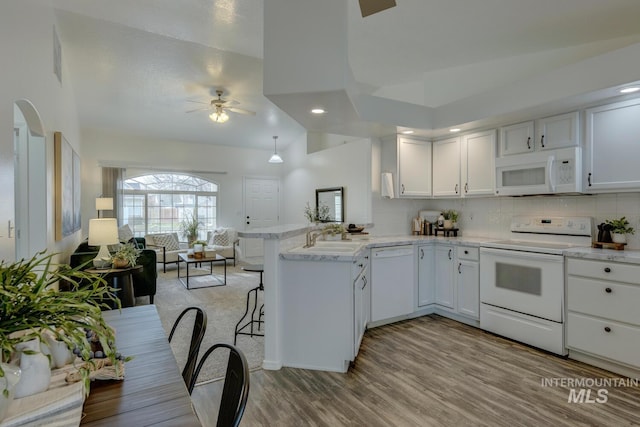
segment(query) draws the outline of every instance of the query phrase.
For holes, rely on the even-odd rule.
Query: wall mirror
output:
[[[344,187],[334,187],[330,188],[316,189],[316,209],[319,214],[321,222],[345,222],[344,213]]]

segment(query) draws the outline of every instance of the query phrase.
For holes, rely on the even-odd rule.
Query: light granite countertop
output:
[[[636,250],[624,250],[602,249],[586,247],[567,249],[564,253],[565,257],[595,260],[600,260],[634,264],[640,264],[640,251]]]

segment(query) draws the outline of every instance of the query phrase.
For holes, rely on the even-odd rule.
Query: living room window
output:
[[[182,236],[181,222],[191,215],[195,215],[202,225],[199,231],[198,239],[206,239],[207,232],[215,229],[217,225],[217,202],[218,184],[195,176],[183,174],[172,174],[158,173],[129,178],[123,182],[123,223],[128,223],[135,236],[142,237],[146,234],[176,232]]]

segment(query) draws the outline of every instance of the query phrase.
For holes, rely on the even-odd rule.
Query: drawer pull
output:
[[[611,328],[607,326],[604,328],[605,332],[609,333],[607,332],[611,332]]]
[[[470,253],[468,252],[470,251],[466,250],[465,249],[464,254],[468,255]]]
[[[611,269],[609,267],[605,267],[604,270],[604,272],[609,273],[611,272]]]
[[[607,293],[611,293],[612,291],[612,289],[608,287],[606,289],[605,287],[605,292]]]

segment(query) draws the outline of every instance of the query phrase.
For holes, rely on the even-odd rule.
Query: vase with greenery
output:
[[[443,215],[445,221],[444,228],[450,229],[451,228],[455,228],[457,225],[458,217],[458,213],[456,210],[450,209],[452,210],[447,210],[443,211],[442,215]]]
[[[304,211],[305,216],[309,223],[324,222],[329,221],[330,217],[330,209],[328,205],[322,204],[316,208],[310,206],[309,202],[307,202]]]
[[[106,282],[99,276],[82,271],[83,265],[73,268],[64,264],[56,264],[52,262],[53,254],[48,255],[44,252],[40,252],[30,259],[13,262],[0,261],[0,361],[13,364],[19,344],[38,339],[43,342],[43,334],[50,333],[58,340],[63,342],[85,361],[92,361],[92,344],[99,343],[105,356],[115,365],[118,357],[113,346],[115,341],[114,332],[104,321],[101,310],[108,308],[111,301],[119,308],[121,303],[114,296],[114,289],[107,286]],[[89,364],[79,368],[88,393]],[[66,291],[56,290],[55,285],[64,282]],[[4,397],[8,397],[9,391],[5,387],[2,391]],[[4,370],[0,364],[0,378],[5,376]]]
[[[197,218],[194,212],[189,213],[187,212],[184,218],[181,223],[181,228],[183,237],[187,239],[189,246],[198,238],[198,233],[199,229],[202,224]]]
[[[346,239],[346,230],[343,224],[337,223],[328,224],[322,228],[322,234],[326,236],[330,236],[334,238]]]
[[[127,243],[122,245],[112,256],[112,264],[114,268],[125,268],[131,266],[135,266],[138,258],[141,252],[133,243]]]
[[[611,236],[614,243],[626,243],[626,235],[629,234],[634,235],[635,231],[626,218],[624,216],[619,219],[605,220],[605,223],[611,226]]]

